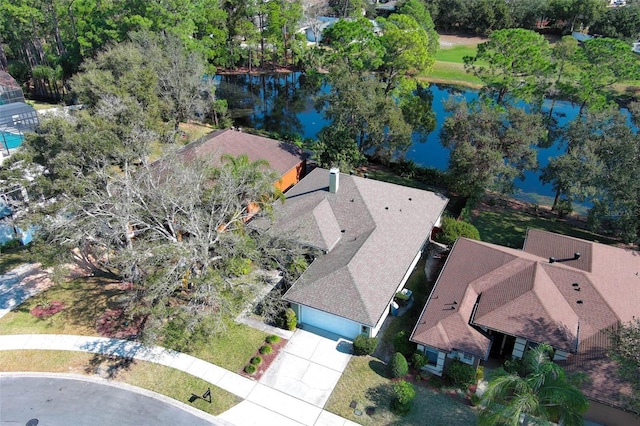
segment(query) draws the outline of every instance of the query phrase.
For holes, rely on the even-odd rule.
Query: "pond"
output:
[[[305,138],[316,138],[319,131],[330,123],[315,109],[313,98],[318,92],[302,73],[289,73],[291,74],[235,75],[216,76],[217,96],[227,100],[236,125],[266,130],[286,134],[298,134]],[[453,96],[471,100],[478,97],[477,91],[467,90],[441,85],[432,84],[429,89],[433,97],[432,106],[437,122],[436,129],[428,135],[425,142],[420,142],[420,134],[414,134],[414,142],[405,156],[420,165],[446,170],[448,165],[449,151],[440,144],[439,133],[444,121],[449,114],[444,108],[444,101]],[[554,192],[551,186],[543,184],[539,179],[539,171],[527,172],[523,181],[516,180],[517,192],[515,196],[521,199],[542,204],[550,204],[553,200]],[[556,101],[554,105],[554,114],[561,125],[578,116],[578,108],[569,102]],[[553,144],[550,148],[538,148],[538,163],[541,168],[549,163],[549,159],[562,153],[562,147]],[[542,109],[548,111],[551,102],[547,101]],[[325,85],[319,90],[326,93],[330,88]]]

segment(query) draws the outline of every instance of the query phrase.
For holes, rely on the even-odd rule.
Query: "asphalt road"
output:
[[[0,377],[0,426],[24,425],[28,426],[113,425],[121,426],[130,425],[143,425],[192,426],[222,424],[222,422],[213,422],[197,415],[170,403],[166,400],[153,397],[151,393],[131,387],[116,386],[103,382],[79,380],[62,376],[32,377],[20,376],[16,377]]]

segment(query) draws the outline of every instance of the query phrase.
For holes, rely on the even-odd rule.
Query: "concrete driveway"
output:
[[[341,376],[351,357],[352,349],[352,343],[344,338],[324,332],[313,333],[302,329],[298,329],[260,380],[260,384],[272,388],[306,402],[316,407],[323,408]]]

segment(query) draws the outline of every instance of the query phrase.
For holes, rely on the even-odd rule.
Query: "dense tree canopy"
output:
[[[542,176],[543,181],[553,183],[559,194],[572,201],[587,202],[593,204],[588,214],[591,225],[596,228],[606,222],[621,237],[628,242],[637,242],[640,235],[640,174],[639,166],[640,156],[637,133],[629,126],[627,117],[618,111],[607,110],[599,113],[588,113],[583,117],[572,122],[564,131],[563,140],[567,148],[565,154],[551,159]]]
[[[465,67],[484,82],[484,87],[499,105],[507,102],[509,97],[518,100],[522,99],[530,102],[534,100],[541,101],[548,77],[551,71],[550,48],[548,43],[543,36],[531,30],[515,29],[494,31],[487,42],[479,44],[476,57],[465,57]]]
[[[442,144],[450,149],[449,170],[454,189],[467,196],[482,194],[488,188],[508,192],[512,192],[514,179],[523,177],[525,171],[535,168],[537,164],[535,147],[547,137],[541,114],[527,112],[522,109],[510,106],[503,108],[484,102],[467,103],[463,102],[451,103],[446,107],[453,112],[445,121],[440,135]]]

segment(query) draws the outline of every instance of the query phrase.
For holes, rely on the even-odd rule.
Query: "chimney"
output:
[[[549,257],[549,263],[554,263],[556,260],[554,257]]]
[[[337,193],[339,188],[339,173],[340,173],[338,168],[335,167],[330,169],[330,173],[329,190],[330,193]]]
[[[576,260],[580,259],[581,255],[581,253],[577,252],[575,252],[574,255],[574,260]]]

